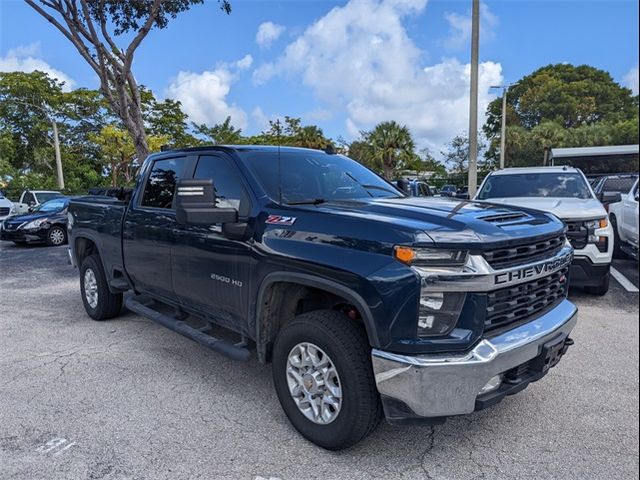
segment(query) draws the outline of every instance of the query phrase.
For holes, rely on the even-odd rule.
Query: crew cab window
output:
[[[176,157],[178,158],[164,159],[155,161],[146,184],[142,202],[142,206],[148,207],[168,209],[172,208],[173,199],[177,182],[183,175],[186,164],[186,157]]]
[[[29,192],[25,192],[23,196],[22,203],[29,205],[31,204],[35,204],[35,199],[33,195]]]
[[[194,176],[195,179],[212,179],[214,185],[216,200],[216,207],[221,208],[233,208],[237,210],[241,216],[249,214],[249,202],[248,197],[237,174],[227,160],[217,156],[207,155],[199,157]]]

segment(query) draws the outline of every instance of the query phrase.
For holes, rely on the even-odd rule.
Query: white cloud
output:
[[[409,127],[420,146],[428,146],[436,153],[454,136],[468,129],[470,66],[455,59],[444,59],[439,63],[425,67],[420,65],[422,53],[408,36],[402,24],[403,17],[422,13],[426,0],[352,0],[344,6],[335,8],[310,26],[286,48],[283,54],[273,63],[264,64],[254,71],[254,82],[260,84],[277,75],[299,78],[332,110],[346,112],[345,129],[351,137],[356,137],[360,130],[367,129],[382,121],[395,120]],[[485,62],[480,65],[479,113],[482,120],[488,103],[493,97],[488,86],[502,82],[501,65],[493,62]]]
[[[248,69],[252,66],[253,62],[253,57],[249,54],[247,54],[241,59],[235,63],[236,67],[240,70],[244,70]]]
[[[256,34],[256,41],[259,46],[263,48],[269,48],[273,42],[275,42],[282,34],[287,29],[284,26],[276,24],[272,22],[268,21],[263,23],[259,25],[258,30]]]
[[[247,125],[247,115],[244,110],[229,102],[227,98],[232,85],[236,79],[236,71],[249,68],[253,60],[251,56],[247,56],[231,65],[221,64],[217,68],[199,73],[184,71],[180,71],[170,84],[165,91],[165,96],[178,100],[182,103],[183,109],[189,116],[192,121],[199,123],[213,124],[223,122],[227,116],[231,117],[233,125],[244,129]]]
[[[639,95],[639,67],[640,66],[636,65],[625,75],[624,80],[625,86],[631,89],[634,95]]]
[[[52,67],[45,61],[39,57],[40,53],[40,46],[38,42],[33,44],[21,46],[8,50],[5,55],[0,57],[0,71],[5,72],[19,71],[29,73],[38,70],[46,73],[59,81],[64,82],[63,91],[70,91],[76,83],[70,77],[61,71]]]
[[[442,42],[445,47],[454,50],[469,46],[470,42],[472,25],[471,13],[470,12],[465,15],[461,15],[457,13],[446,13],[445,18],[450,28],[449,36]],[[494,29],[499,23],[498,17],[490,11],[489,7],[485,3],[481,3],[480,8],[480,37],[482,41],[486,41],[495,37]]]

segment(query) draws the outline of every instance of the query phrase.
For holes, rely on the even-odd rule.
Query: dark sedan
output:
[[[10,217],[0,224],[0,240],[12,241],[17,244],[36,243],[44,242],[53,247],[67,243],[67,209],[70,198],[63,197],[50,200],[32,208],[29,213]]]

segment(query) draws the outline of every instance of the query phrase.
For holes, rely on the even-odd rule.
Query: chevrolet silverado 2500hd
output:
[[[88,315],[98,321],[117,316],[126,291],[126,307],[231,358],[247,359],[253,349],[259,362],[271,362],[275,388],[280,402],[290,421],[302,435],[326,449],[342,449],[354,444],[371,432],[383,414],[390,423],[435,423],[493,405],[544,376],[558,362],[572,342],[569,336],[577,321],[577,308],[566,299],[572,251],[562,222],[549,213],[446,198],[410,198],[361,165],[344,156],[313,150],[281,147],[219,146],[163,152],[149,156],[143,165],[135,188],[73,199],[69,208],[70,258],[80,269],[81,297]],[[194,322],[229,329],[240,340],[214,338]]]

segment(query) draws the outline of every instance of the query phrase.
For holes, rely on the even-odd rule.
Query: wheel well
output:
[[[271,348],[281,328],[296,316],[312,311],[329,309],[343,312],[347,318],[354,322],[363,323],[362,316],[357,307],[341,296],[325,290],[291,282],[273,282],[263,294],[259,312],[257,337],[256,342],[259,361],[264,362],[270,361],[271,353]]]
[[[82,265],[83,260],[87,257],[94,254],[98,254],[98,250],[96,244],[92,240],[82,237],[76,239],[74,246],[74,250],[78,267]]]

